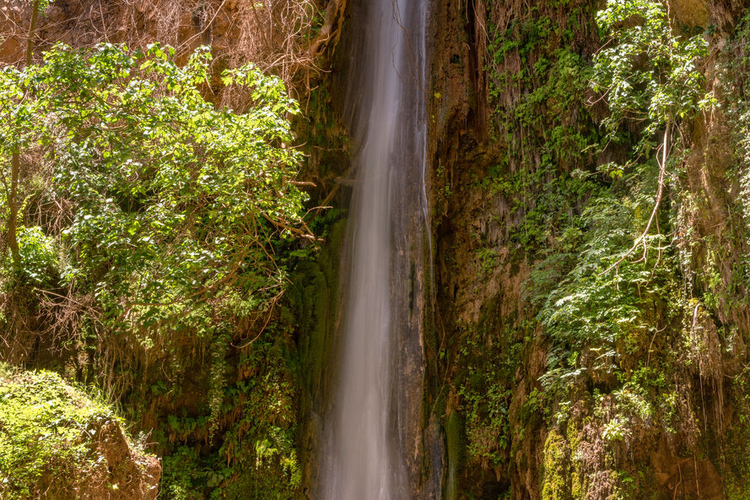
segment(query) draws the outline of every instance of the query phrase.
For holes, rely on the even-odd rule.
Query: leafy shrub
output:
[[[21,267],[16,271],[21,275],[23,284],[40,287],[48,287],[54,284],[59,278],[57,267],[58,263],[57,253],[53,239],[45,234],[40,227],[21,228],[18,234],[19,253],[21,258]]]
[[[115,328],[151,328],[183,318],[209,297],[223,296],[221,289],[234,288],[252,307],[276,295],[284,285],[285,272],[274,263],[272,239],[298,236],[303,194],[289,181],[296,175],[299,153],[285,146],[292,140],[287,114],[297,112],[297,104],[287,96],[281,80],[263,75],[251,65],[224,72],[224,83],[252,89],[252,106],[244,115],[217,108],[203,98],[201,88],[209,78],[210,52],[199,48],[183,67],[176,66],[173,49],[151,44],[146,52],[104,43],[90,50],[74,50],[59,44],[44,55],[44,64],[19,70],[7,67],[0,73],[5,89],[0,96],[2,108],[16,117],[0,126],[0,135],[16,137],[6,148],[41,148],[53,163],[52,189],[72,204],[72,218],[61,235],[71,259],[64,279],[77,290],[93,290]],[[1,147],[0,157],[7,159],[11,150]],[[236,311],[232,303],[223,303]]]
[[[652,153],[656,133],[664,126],[669,136],[671,126],[690,118],[703,106],[712,102],[712,96],[702,92],[705,79],[698,64],[701,58],[707,55],[707,41],[702,35],[686,36],[674,27],[667,13],[665,4],[658,0],[609,0],[604,8],[596,16],[598,26],[609,42],[596,54],[594,62],[593,89],[603,93],[608,103],[610,114],[603,122],[611,140],[617,141],[621,126],[625,121],[645,123],[631,159],[638,160],[641,156]]]
[[[300,110],[278,78],[265,75],[251,64],[221,73],[221,84],[250,97],[244,112],[217,107],[206,98],[220,82],[210,73],[211,55],[207,48],[197,49],[184,64],[177,65],[174,49],[154,44],[143,50],[105,43],[89,49],[75,49],[59,44],[45,54],[43,64],[0,69],[0,168],[5,176],[17,151],[44,162],[46,178],[32,200],[54,198],[58,212],[44,215],[42,227],[19,232],[25,258],[18,267],[43,287],[51,286],[38,278],[61,266],[60,278],[46,299],[30,305],[43,329],[66,333],[51,339],[88,356],[78,367],[83,378],[97,381],[132,413],[127,415],[154,432],[165,453],[210,443],[213,452],[195,456],[195,470],[181,471],[177,460],[167,461],[166,488],[176,499],[223,495],[245,475],[291,499],[299,486],[293,407],[296,396],[286,359],[279,356],[270,362],[266,349],[288,339],[288,333],[274,328],[275,308],[288,283],[287,270],[289,247],[298,249],[313,238],[301,217],[305,195],[294,182],[301,156],[294,146],[289,118]],[[256,449],[244,447],[244,439],[270,444],[258,466]],[[1,191],[0,216],[8,216],[6,191]]]

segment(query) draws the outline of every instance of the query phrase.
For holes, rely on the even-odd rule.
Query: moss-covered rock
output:
[[[100,499],[124,499],[137,498],[147,500],[156,498],[161,470],[158,460],[144,451],[142,445],[134,442],[123,428],[124,423],[107,404],[93,399],[79,389],[65,382],[58,374],[49,371],[23,372],[0,364],[0,497],[10,500],[35,498],[61,500],[81,498]]]

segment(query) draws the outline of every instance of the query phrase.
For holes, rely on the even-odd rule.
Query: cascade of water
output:
[[[426,145],[426,126],[424,96],[426,0],[367,0],[357,13],[364,18],[365,31],[358,53],[358,75],[352,75],[349,99],[353,135],[358,147],[356,158],[357,181],[351,204],[349,264],[347,286],[344,302],[341,357],[334,407],[326,434],[320,500],[398,500],[409,497],[404,449],[408,438],[403,426],[409,413],[403,400],[414,382],[399,380],[408,372],[418,377],[421,369],[421,342],[402,338],[419,334],[420,314],[413,305],[422,286],[414,274],[414,246],[421,254],[421,236],[427,215],[424,181]]]

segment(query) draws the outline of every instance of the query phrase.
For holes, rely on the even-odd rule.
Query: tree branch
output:
[[[653,209],[646,227],[642,234],[636,239],[632,247],[618,260],[604,271],[598,274],[600,276],[607,273],[614,268],[618,266],[636,250],[640,244],[645,240],[656,217],[663,193],[664,181],[668,152],[668,145],[671,123],[667,120],[662,146],[662,159],[659,165],[660,169],[659,174],[657,194]]]

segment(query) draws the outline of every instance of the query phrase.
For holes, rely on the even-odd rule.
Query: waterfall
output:
[[[319,497],[323,500],[401,500],[414,496],[414,443],[419,432],[423,367],[422,330],[424,274],[423,264],[425,229],[428,218],[425,179],[426,152],[425,71],[427,0],[359,0],[352,15],[355,44],[347,101],[349,120],[356,147],[355,164],[356,181],[351,203],[345,284],[336,389],[324,439]]]

